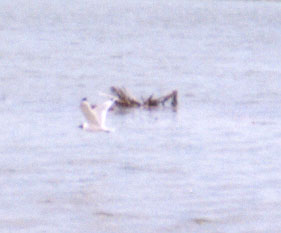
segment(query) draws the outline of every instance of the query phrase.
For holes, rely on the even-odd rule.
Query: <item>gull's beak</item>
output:
[[[87,98],[85,97],[80,101],[87,101]]]

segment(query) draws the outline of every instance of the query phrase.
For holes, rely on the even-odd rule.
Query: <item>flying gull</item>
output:
[[[105,102],[99,105],[93,105],[91,106],[87,99],[88,98],[83,98],[80,105],[81,110],[85,117],[87,121],[81,125],[80,126],[82,129],[93,132],[99,131],[112,132],[113,130],[114,129],[107,128],[105,125],[106,116],[108,111],[115,101],[117,99],[108,100]]]

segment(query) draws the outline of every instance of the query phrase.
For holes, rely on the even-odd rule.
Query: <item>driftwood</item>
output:
[[[142,105],[140,101],[139,101],[124,88],[112,87],[111,88],[111,92],[116,95],[117,95],[116,105],[124,107],[140,107]]]
[[[142,101],[139,100],[130,93],[127,89],[123,88],[115,87],[111,87],[111,92],[116,96],[117,96],[116,104],[117,106],[126,107],[140,107],[142,106],[148,108],[155,107],[159,107],[157,106],[162,105],[164,106],[167,101],[171,99],[171,104],[173,107],[177,107],[178,102],[177,97],[177,90],[175,90],[168,94],[164,96],[162,96],[158,98],[154,98],[153,95],[149,96],[147,99],[143,99]]]

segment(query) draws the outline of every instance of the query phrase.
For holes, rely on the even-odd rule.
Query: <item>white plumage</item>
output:
[[[80,105],[81,110],[85,117],[88,122],[89,123],[83,123],[80,127],[85,130],[90,131],[104,131],[109,132],[113,131],[113,130],[106,127],[105,124],[106,116],[108,111],[115,101],[116,100],[109,100],[99,105],[97,105],[91,106],[89,102],[88,102],[86,98],[83,98]]]

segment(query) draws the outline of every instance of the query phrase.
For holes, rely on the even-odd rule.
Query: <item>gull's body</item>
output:
[[[106,127],[105,124],[106,116],[109,109],[112,105],[114,102],[114,100],[109,100],[100,105],[92,106],[90,104],[85,97],[81,102],[80,106],[81,110],[88,122],[87,123],[83,123],[80,127],[85,130],[94,132],[95,131],[102,131],[109,132],[113,131],[113,130]]]

